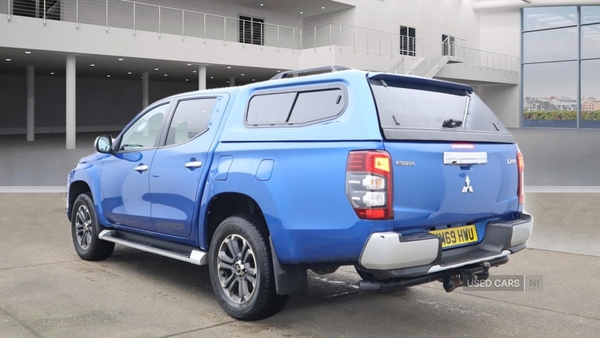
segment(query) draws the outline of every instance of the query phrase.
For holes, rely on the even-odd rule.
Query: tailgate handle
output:
[[[487,164],[487,152],[444,152],[443,160],[445,165],[457,165],[462,166],[480,164]]]

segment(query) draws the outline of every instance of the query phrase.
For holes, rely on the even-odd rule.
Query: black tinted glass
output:
[[[499,131],[506,132],[506,130],[494,114],[476,94],[471,94],[470,98],[463,92],[456,90],[447,91],[440,88],[434,91],[434,86],[409,86],[402,84],[387,83],[387,87],[378,81],[371,81],[373,91],[381,123],[382,128],[397,129],[405,128],[412,129],[459,129],[495,132]],[[468,113],[465,115],[468,103]]]
[[[284,93],[261,95],[254,96],[250,102],[247,114],[247,122],[250,124],[276,124],[285,123],[287,120],[296,96],[296,92],[290,92],[288,93]]]
[[[206,99],[199,99],[180,101],[178,104],[171,122],[167,136],[166,145],[184,142],[194,137],[207,129],[211,113],[215,104],[216,100],[215,98],[210,98]]]
[[[307,92],[303,92],[299,93],[288,123],[303,123],[335,116],[342,112],[345,103],[343,99],[343,94],[341,89],[334,89],[332,90],[327,90]]]

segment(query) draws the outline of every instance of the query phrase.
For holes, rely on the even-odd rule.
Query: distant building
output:
[[[591,99],[582,100],[581,106],[581,110],[584,111],[600,111],[600,100],[597,100],[593,98],[589,98]]]

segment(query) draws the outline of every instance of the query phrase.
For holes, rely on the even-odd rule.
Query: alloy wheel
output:
[[[86,250],[88,249],[92,240],[92,218],[89,210],[86,205],[82,205],[77,209],[76,216],[75,224],[76,230],[76,235],[77,241],[82,250]]]
[[[252,297],[256,289],[257,279],[259,271],[254,253],[247,240],[239,235],[233,234],[226,237],[222,242],[219,248],[217,262],[217,268],[220,284],[226,296],[233,302],[237,304],[243,304],[249,301]]]

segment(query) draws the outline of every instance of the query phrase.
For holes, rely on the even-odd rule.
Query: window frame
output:
[[[244,15],[238,14],[238,42],[243,44],[247,44],[265,46],[265,19],[261,18],[253,17],[248,15]],[[260,28],[256,42],[255,39],[255,35],[257,34],[255,31],[255,24]],[[247,39],[247,32],[249,35],[249,42]],[[248,23],[250,27],[246,27],[246,23]]]
[[[416,56],[416,28],[411,26],[400,25],[399,31],[400,41],[400,55]],[[406,34],[403,34],[403,30],[406,30]],[[411,36],[411,29],[412,31],[414,36]],[[406,39],[406,41],[403,40]]]
[[[337,119],[339,117],[345,113],[348,107],[348,91],[346,86],[342,82],[330,82],[332,83],[310,85],[296,86],[285,88],[258,90],[251,95],[246,104],[243,121],[246,128],[287,128],[304,127],[321,123]],[[250,104],[253,98],[258,96],[291,93],[296,93],[296,96],[292,105],[290,108],[290,113],[293,112],[299,94],[306,92],[315,92],[322,91],[334,90],[338,89],[342,91],[342,96],[343,106],[338,114],[330,116],[307,121],[302,123],[291,123],[287,122],[281,123],[254,123],[248,122],[248,119]]]
[[[598,23],[593,21],[589,22],[584,21],[583,15],[584,9],[588,12],[596,13],[600,6],[572,5],[565,6],[539,6],[551,9],[562,7],[571,7],[576,9],[576,17],[573,23],[566,24],[555,27],[542,27],[526,28],[526,8],[521,8],[521,47],[520,78],[519,127],[524,128],[566,128],[574,130],[585,129],[597,130],[600,129],[600,124],[593,126],[584,120],[583,98],[584,94],[583,81],[584,76],[583,71],[583,65],[589,61],[600,60],[600,55],[588,55],[584,53],[584,32],[587,27],[598,25]],[[563,121],[575,121],[575,126],[565,126],[565,123],[560,122],[552,123],[553,119],[541,119],[538,121],[547,121],[542,123],[532,122],[536,119],[525,118],[525,105],[526,101],[525,92],[525,68],[530,65],[555,64],[565,63],[566,62],[575,62],[577,65],[576,80],[577,92],[575,96],[577,107],[575,120],[558,120]],[[576,31],[576,43],[577,45],[575,57],[571,59],[549,60],[537,61],[525,60],[525,35],[530,33],[539,32],[549,32],[573,27]],[[553,96],[559,96],[563,94],[554,92]],[[562,109],[557,111],[562,113]],[[594,10],[590,9],[594,6]]]

